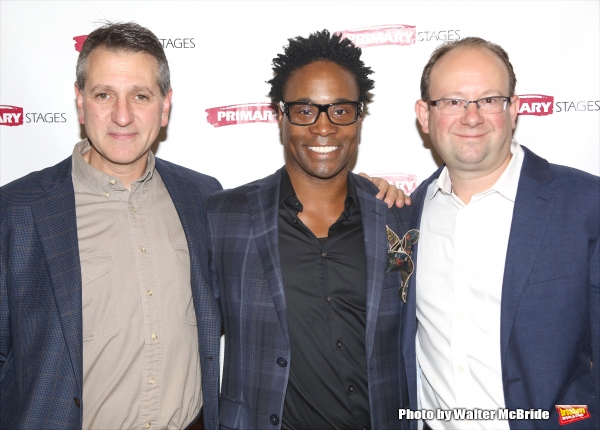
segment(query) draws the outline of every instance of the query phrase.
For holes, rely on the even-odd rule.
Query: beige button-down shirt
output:
[[[73,165],[72,175],[75,192],[77,227],[82,274],[83,356],[83,429],[184,428],[199,413],[202,402],[197,326],[190,285],[190,261],[186,238],[171,198],[155,166],[154,155],[150,153],[145,174],[127,190],[118,178],[103,173],[90,166],[81,156],[91,148],[89,142],[85,140],[76,145],[72,155]]]

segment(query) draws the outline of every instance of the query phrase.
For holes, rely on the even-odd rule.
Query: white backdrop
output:
[[[179,1],[0,1],[0,186],[28,173],[54,164],[70,155],[74,144],[85,135],[78,123],[73,86],[77,56],[76,37],[89,34],[102,20],[134,21],[151,29],[163,41],[171,70],[174,94],[170,123],[160,137],[157,156],[219,178],[226,189],[270,174],[284,163],[277,124],[271,122],[263,104],[269,101],[267,80],[272,77],[271,62],[290,38],[326,28],[333,32],[362,29],[356,40],[375,39],[375,46],[363,47],[363,59],[375,72],[374,98],[363,124],[362,141],[354,170],[373,174],[414,175],[420,183],[438,166],[428,140],[419,133],[413,107],[419,96],[420,73],[433,49],[445,40],[478,36],[502,45],[509,54],[517,75],[517,95],[544,95],[527,98],[514,135],[523,144],[553,162],[600,174],[600,2],[596,1],[297,1]],[[247,112],[251,119],[239,125],[234,111]],[[415,186],[409,181],[400,183],[408,192]],[[232,106],[219,112],[213,108]]]

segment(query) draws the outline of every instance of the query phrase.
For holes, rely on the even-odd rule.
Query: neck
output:
[[[298,199],[302,202],[303,206],[324,205],[329,206],[339,204],[343,211],[344,202],[347,194],[348,170],[347,168],[332,178],[323,179],[310,176],[303,172],[300,173],[286,165],[286,168]]]
[[[495,184],[505,171],[512,157],[510,151],[508,156],[502,164],[493,170],[485,172],[473,172],[457,170],[448,168],[449,175],[452,183],[452,191],[467,205],[474,195],[485,191],[489,189]]]
[[[148,152],[134,162],[129,164],[117,164],[111,162],[96,151],[93,146],[89,151],[82,155],[83,159],[91,166],[100,171],[111,176],[117,177],[122,183],[125,188],[129,190],[132,182],[140,179],[146,170],[148,156]]]
[[[300,172],[288,165],[286,169],[290,177],[295,192],[303,207],[303,211],[299,213],[299,217],[306,226],[314,233],[316,237],[327,237],[329,228],[337,220],[344,209],[345,200],[347,195],[348,177],[348,168],[343,169],[341,172],[332,178],[326,179],[316,178],[306,174],[304,171]]]

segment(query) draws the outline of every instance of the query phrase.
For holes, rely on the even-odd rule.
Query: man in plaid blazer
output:
[[[0,188],[0,428],[10,429],[134,428],[185,427],[194,419],[203,403],[205,429],[217,429],[220,321],[217,306],[207,285],[206,240],[204,211],[199,209],[208,195],[221,188],[218,180],[153,157],[149,150],[161,127],[167,126],[171,97],[168,66],[161,44],[150,31],[134,23],[108,24],[90,34],[79,57],[76,90],[79,115],[89,138],[77,144],[73,156],[52,167],[31,174]],[[108,286],[111,278],[120,326],[108,336],[101,332],[97,339],[89,341],[99,314],[110,315],[112,303],[102,303],[102,289],[81,285],[86,273],[81,259],[82,245],[90,247],[102,246],[109,250]],[[171,267],[178,267],[170,243],[186,249],[179,283],[177,273],[171,274],[176,282],[162,282],[158,272],[154,278],[159,280],[148,289],[136,274],[160,271],[160,264],[140,269],[140,263],[155,253],[155,262],[163,249]],[[131,234],[114,234],[119,223],[125,231],[146,228],[148,236],[141,249],[132,244]],[[83,187],[74,165],[100,184],[107,188],[96,194]],[[138,357],[148,355],[163,367],[147,376],[141,371],[157,367],[144,361],[142,370]],[[120,252],[140,252],[132,264],[123,266]],[[139,350],[133,348],[130,362],[117,342],[141,345]],[[184,322],[177,304],[184,294],[188,300]],[[151,326],[153,317],[163,325],[145,336],[143,331]],[[87,243],[81,228],[96,229],[95,234]],[[177,331],[182,331],[193,346],[185,349]],[[141,316],[142,302],[145,307],[140,324],[133,324],[134,313]],[[125,294],[131,295],[133,305],[127,308],[123,303]],[[109,368],[94,379],[93,367]],[[122,196],[139,196],[135,207]],[[86,214],[82,194],[94,209]],[[86,287],[92,302],[81,303]],[[160,393],[170,393],[176,400],[160,398]],[[120,383],[121,377],[133,378],[135,383]],[[149,306],[163,299],[157,312]],[[125,277],[113,274],[121,266]],[[155,398],[162,401],[156,409],[146,407],[157,404]],[[106,229],[95,227],[106,220]]]
[[[398,419],[398,409],[409,405],[400,329],[404,306],[400,293],[401,271],[386,272],[388,233],[402,238],[409,225],[408,209],[389,208],[374,197],[378,190],[366,180],[349,172],[349,162],[356,154],[360,135],[362,105],[374,83],[367,76],[371,72],[360,59],[360,49],[325,30],[304,38],[291,39],[286,52],[275,60],[271,99],[280,106],[279,120],[286,161],[285,167],[270,176],[244,186],[214,194],[208,199],[209,260],[214,292],[222,312],[225,330],[225,356],[219,415],[219,426],[232,429],[363,428],[381,429],[404,428],[405,422]]]

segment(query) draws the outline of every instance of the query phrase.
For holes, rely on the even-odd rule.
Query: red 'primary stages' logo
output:
[[[77,36],[73,37],[74,42],[75,40],[75,46],[74,44],[75,49],[77,52],[81,52],[84,43],[88,36],[87,35],[83,35],[81,36]]]
[[[276,114],[271,103],[265,102],[260,103],[253,103],[225,106],[206,109],[207,117],[207,122],[216,127],[249,123],[255,123],[259,122],[266,123],[273,123],[277,122]]]
[[[6,105],[0,105],[0,125],[11,126],[18,126],[23,125],[23,108],[21,107]]]
[[[564,425],[590,418],[591,416],[588,409],[588,405],[554,405],[558,413],[558,420],[560,425]]]
[[[335,33],[341,34],[353,42],[356,47],[366,47],[382,45],[398,45],[403,46],[415,43],[416,31],[416,27],[414,26],[399,24],[394,24],[390,25],[382,25],[352,30],[343,30]]]
[[[527,94],[519,96],[520,100],[519,115],[525,115],[544,116],[553,114],[554,100],[554,96],[549,96],[537,94]]]
[[[373,177],[378,177],[387,180],[391,184],[402,190],[405,194],[409,195],[416,189],[417,185],[417,176],[413,174],[397,173],[391,173],[387,174],[369,174]]]

